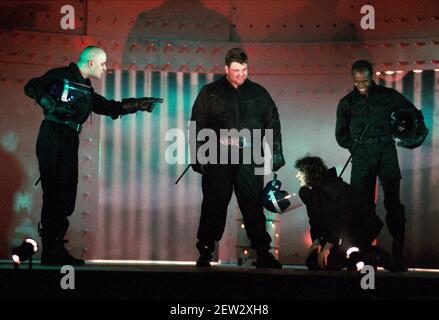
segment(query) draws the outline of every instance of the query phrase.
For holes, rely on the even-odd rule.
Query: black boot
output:
[[[375,267],[373,268],[381,267],[389,271],[393,271],[394,267],[392,263],[391,264],[391,259],[390,254],[383,250],[381,247],[377,246],[372,246],[368,255],[367,264],[372,265]]]
[[[197,248],[200,253],[200,255],[196,263],[197,268],[198,267],[210,267],[211,265],[210,263],[212,258],[212,254],[215,248],[215,246],[214,242],[202,241],[198,241],[196,245]]]
[[[407,272],[408,270],[407,266],[405,264],[405,260],[403,250],[404,252],[404,242],[402,241],[398,241],[394,240],[392,245],[393,265],[393,269],[390,271],[397,272]]]
[[[259,268],[282,268],[282,266],[278,260],[276,260],[274,256],[267,250],[262,250],[264,251],[257,251],[257,256],[256,267]]]
[[[43,238],[43,249],[41,257],[41,265],[70,265],[75,266],[84,265],[85,261],[81,259],[78,259],[69,254],[64,245],[68,241],[61,239],[48,240]]]

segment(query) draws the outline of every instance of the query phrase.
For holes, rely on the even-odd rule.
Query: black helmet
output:
[[[281,186],[281,181],[277,180],[277,176],[275,173],[274,179],[268,182],[264,188],[263,193],[263,204],[264,208],[271,212],[277,213],[281,214],[301,206],[300,202],[295,194],[291,195],[286,191],[280,190]]]
[[[391,113],[390,125],[390,129],[392,137],[399,147],[400,146],[406,148],[413,149],[421,145],[425,140],[427,136],[429,131],[425,125],[423,116],[421,110],[415,110],[411,108],[407,107],[397,109]]]
[[[49,93],[55,100],[65,102],[71,102],[80,97],[86,96],[90,96],[93,92],[93,88],[88,85],[70,81],[66,79],[62,81],[57,81],[53,83],[49,89]]]

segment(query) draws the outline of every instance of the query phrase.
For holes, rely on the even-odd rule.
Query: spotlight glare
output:
[[[36,241],[34,239],[30,238],[26,238],[24,242],[31,244],[33,246],[33,250],[35,254],[38,250],[38,245]]]
[[[19,256],[15,254],[12,255],[12,261],[13,259],[14,263],[19,264],[21,263]]]
[[[17,267],[23,262],[29,259],[29,268],[31,268],[32,262],[32,256],[38,251],[38,247],[37,242],[33,239],[28,237],[23,240],[22,244],[12,249],[12,259]]]
[[[354,252],[358,252],[360,251],[359,248],[355,247],[350,247],[352,248],[347,249],[346,254],[346,258],[349,259],[351,254]]]
[[[362,261],[360,261],[356,263],[357,272],[358,271],[360,271],[365,265],[366,264]]]

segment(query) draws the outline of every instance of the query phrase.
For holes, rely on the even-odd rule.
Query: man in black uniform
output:
[[[372,80],[373,72],[371,64],[364,60],[359,60],[353,64],[351,72],[355,89],[340,100],[337,110],[337,117],[335,134],[338,144],[353,153],[352,160],[351,185],[365,195],[370,206],[375,206],[375,191],[376,177],[380,180],[384,194],[384,205],[387,211],[386,222],[391,235],[393,237],[392,250],[396,271],[407,271],[404,260],[405,225],[406,220],[403,206],[400,201],[400,182],[401,176],[395,144],[390,133],[390,114],[398,108],[411,108],[418,111],[406,98],[395,90],[378,85]]]
[[[106,70],[106,53],[100,48],[91,45],[83,50],[77,63],[72,62],[69,66],[50,70],[41,77],[31,79],[25,86],[25,94],[36,101],[43,108],[44,118],[41,124],[36,146],[36,151],[39,167],[43,192],[43,203],[41,215],[40,233],[43,246],[41,262],[46,265],[84,265],[84,260],[73,258],[64,247],[64,236],[69,226],[68,217],[73,213],[77,194],[78,172],[78,158],[79,136],[81,125],[85,122],[92,111],[99,114],[111,116],[114,120],[125,114],[134,113],[139,110],[151,112],[154,107],[154,102],[144,98],[138,99],[124,99],[120,102],[106,99],[92,90],[89,77],[99,79]],[[89,88],[90,92],[80,96],[68,102],[53,96],[57,90],[66,80],[80,88]]]
[[[311,270],[338,270],[349,266],[346,252],[353,247],[357,247],[365,263],[389,268],[389,263],[384,251],[372,245],[372,241],[377,237],[383,225],[372,207],[366,203],[359,193],[337,176],[335,168],[328,169],[321,158],[312,156],[306,156],[297,160],[295,164],[297,171],[296,176],[300,184],[299,195],[301,199],[306,206],[309,219],[311,237],[313,242],[308,250],[306,265]]]
[[[265,228],[265,219],[262,203],[262,195],[264,176],[255,174],[256,162],[245,163],[242,156],[247,144],[240,139],[235,143],[230,139],[221,138],[216,141],[220,150],[238,148],[240,152],[239,164],[218,164],[214,163],[202,164],[197,160],[192,166],[193,170],[203,175],[202,182],[203,200],[199,227],[197,235],[199,241],[196,246],[201,253],[196,266],[209,266],[215,246],[214,241],[219,241],[222,237],[225,226],[227,214],[227,208],[234,189],[244,220],[244,224],[253,249],[257,252],[256,267],[264,267],[281,268],[280,264],[269,251],[271,239]],[[269,94],[263,87],[247,79],[248,74],[247,57],[246,53],[240,48],[233,48],[226,53],[225,64],[225,76],[218,80],[203,87],[194,104],[192,111],[192,124],[196,124],[196,133],[203,129],[210,129],[214,131],[217,137],[221,136],[220,129],[235,129],[239,131],[243,129],[254,130],[272,130],[273,136],[272,152],[273,156],[273,171],[278,171],[285,163],[282,151],[281,131],[279,117],[276,106]],[[201,144],[197,142],[196,152]]]

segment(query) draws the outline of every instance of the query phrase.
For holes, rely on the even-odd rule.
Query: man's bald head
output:
[[[102,73],[106,71],[106,62],[107,58],[106,54],[104,50],[98,47],[94,46],[88,46],[81,52],[78,63],[78,66],[84,78],[93,77],[91,78],[101,79]]]

